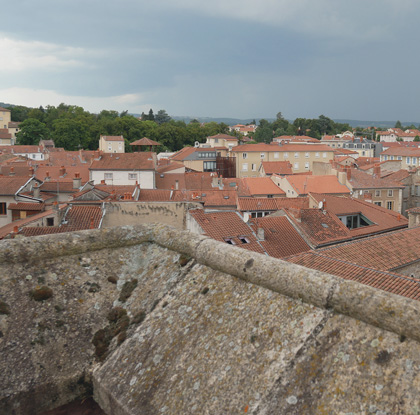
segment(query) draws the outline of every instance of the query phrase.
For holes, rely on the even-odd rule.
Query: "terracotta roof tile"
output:
[[[7,196],[11,196],[16,194],[20,188],[26,184],[31,178],[27,177],[5,176],[0,176],[0,195]]]
[[[259,242],[270,256],[277,258],[283,258],[291,255],[295,255],[299,253],[309,251],[311,248],[293,226],[285,216],[275,217],[268,216],[261,218],[253,219],[250,224],[256,234],[258,228],[264,229],[264,240]]]
[[[317,251],[324,256],[335,258],[339,258],[345,261],[363,266],[385,271],[395,270],[405,265],[420,260],[420,227],[414,228],[400,230],[366,238],[357,241],[349,242],[332,247],[324,248]]]
[[[118,153],[112,154],[102,153],[99,160],[93,160],[91,165],[89,169],[93,170],[154,170],[155,168],[155,162],[153,157],[153,153],[149,152],[141,152],[139,153]]]
[[[43,211],[46,204],[42,203],[33,203],[19,202],[17,203],[11,203],[8,205],[8,209],[10,210],[25,211]]]
[[[268,177],[259,177],[255,178],[243,178],[243,181],[248,190],[248,192],[251,196],[254,195],[270,195],[285,196],[285,192],[281,189]]]
[[[288,175],[293,173],[292,168],[292,164],[288,161],[275,161],[271,162],[263,161],[262,164],[265,174],[269,175],[273,174],[284,175]]]
[[[206,235],[216,240],[226,243],[226,240],[230,240],[235,246],[256,252],[264,253],[264,251],[251,228],[245,223],[237,212],[219,212],[205,213],[200,209],[188,211],[197,222],[203,230]],[[243,237],[243,241],[248,241],[247,243],[243,243],[239,237]]]
[[[290,175],[285,178],[290,184],[294,188],[298,195],[305,195],[311,192],[317,193],[336,194],[350,194],[350,190],[344,185],[340,183],[335,175],[312,176],[310,175]]]
[[[399,295],[418,300],[420,297],[420,280],[404,276],[396,273],[392,273],[381,271],[375,269],[354,264],[343,260],[339,258],[328,258],[316,251],[311,251],[306,253],[286,258],[287,261],[310,268],[335,275],[342,278],[355,281],[376,288]]]
[[[291,207],[303,209],[305,208],[309,208],[309,201],[308,197],[294,198],[256,198],[240,197],[237,204],[238,210],[243,212],[250,211],[275,211]]]

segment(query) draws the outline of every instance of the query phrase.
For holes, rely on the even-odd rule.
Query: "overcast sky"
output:
[[[104,109],[139,113],[143,111],[165,109],[171,115],[250,118],[274,117],[280,110],[288,120],[300,117],[315,118],[322,114],[335,119],[420,121],[420,2],[416,0],[151,0],[37,0],[15,0],[2,7],[0,31],[0,102],[36,107],[63,103],[81,106],[92,113]]]

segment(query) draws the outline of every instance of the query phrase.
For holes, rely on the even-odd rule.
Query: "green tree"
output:
[[[162,109],[158,111],[159,112],[155,115],[154,119],[157,124],[160,125],[164,123],[168,122],[172,119],[171,118],[164,109]]]
[[[85,148],[89,142],[89,130],[88,126],[81,121],[77,120],[69,119],[59,119],[54,122],[54,129],[53,134],[55,145],[58,147],[62,147],[66,150],[72,151],[77,150],[81,148]]]
[[[402,129],[403,127],[400,121],[398,120],[395,125],[394,128],[397,128]]]
[[[148,118],[146,118],[150,121],[154,121],[155,119],[154,114],[152,109],[150,109],[148,114]]]
[[[271,124],[266,120],[265,119],[261,119],[255,133],[254,137],[253,137],[256,142],[260,142],[269,143],[272,141],[273,135],[273,128]]]
[[[417,135],[416,135],[413,141],[415,142],[419,142],[420,141],[420,137]]]
[[[49,139],[50,134],[48,129],[45,124],[37,119],[32,118],[28,118],[20,124],[20,131],[16,135],[17,143],[23,145],[37,145],[41,139]]]

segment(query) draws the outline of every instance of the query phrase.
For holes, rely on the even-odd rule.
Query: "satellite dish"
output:
[[[197,141],[195,141],[194,147],[197,148],[199,147],[199,142]]]
[[[321,200],[318,205],[318,208],[321,209],[323,208],[323,203]]]

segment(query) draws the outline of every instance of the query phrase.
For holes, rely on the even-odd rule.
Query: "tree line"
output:
[[[67,105],[63,103],[56,107],[52,106],[33,108],[22,106],[10,106],[12,121],[21,122],[20,130],[17,134],[17,143],[24,145],[38,144],[41,139],[46,140],[50,139],[54,140],[56,147],[61,147],[67,150],[75,150],[82,149],[93,150],[97,149],[100,135],[116,136],[121,134],[124,138],[127,152],[133,151],[130,143],[143,137],[147,137],[162,144],[156,151],[177,151],[186,146],[192,146],[196,142],[202,143],[206,141],[206,137],[221,133],[228,134],[228,124],[212,122],[202,124],[195,119],[188,123],[172,120],[165,110],[160,110],[155,114],[151,108],[147,114],[142,113],[139,119],[125,111],[120,113],[112,110],[103,110],[98,114],[91,113],[78,106]],[[328,117],[321,115],[316,119],[298,118],[291,122],[284,118],[279,111],[273,123],[261,118],[255,133],[249,137],[255,142],[264,142],[269,143],[275,137],[283,135],[297,136],[304,135],[319,139],[325,134],[337,134],[352,129],[349,124],[336,123]],[[231,132],[230,134],[242,138],[239,133]]]
[[[197,121],[193,121],[187,124],[182,121],[174,121],[163,109],[154,114],[152,108],[147,115],[143,114],[140,118],[130,115],[125,111],[120,113],[116,111],[104,110],[97,114],[91,113],[78,106],[61,104],[56,107],[52,106],[33,108],[18,106],[10,107],[12,121],[21,122],[17,136],[17,144],[26,145],[36,145],[41,140],[54,140],[55,145],[71,151],[82,149],[93,150],[97,149],[100,135],[117,136],[122,135],[125,140],[126,153],[132,151],[130,143],[143,137],[147,137],[160,143],[158,151],[176,151],[188,145],[192,146],[197,141],[201,143],[207,141],[205,137],[228,132],[228,124],[212,122],[202,125]]]

